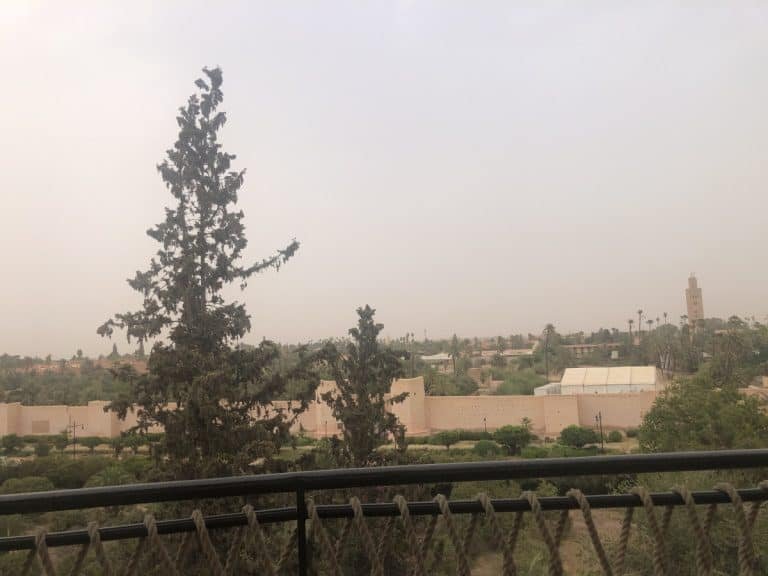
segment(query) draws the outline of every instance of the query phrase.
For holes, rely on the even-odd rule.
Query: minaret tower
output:
[[[688,287],[685,292],[686,296],[687,312],[689,324],[694,327],[695,327],[699,320],[704,320],[704,315],[702,293],[702,289],[697,284],[697,280],[694,274],[691,274],[688,280]]]

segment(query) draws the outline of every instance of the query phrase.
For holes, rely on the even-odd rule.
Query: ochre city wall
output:
[[[578,399],[579,407],[579,421],[583,426],[594,425],[596,416],[600,413],[603,426],[607,428],[627,428],[636,427],[640,425],[644,416],[651,408],[656,397],[657,393],[653,391],[646,392],[611,394],[587,394],[574,396]]]
[[[396,380],[391,387],[393,396],[406,391],[409,395],[404,402],[392,406],[392,410],[413,436],[446,429],[490,430],[509,424],[519,425],[526,417],[530,421],[533,431],[540,436],[556,436],[568,425],[594,426],[596,415],[600,412],[604,428],[627,428],[639,426],[645,413],[649,410],[656,396],[655,392],[604,394],[525,396],[425,396],[423,378]],[[84,406],[24,406],[18,403],[8,404],[0,403],[0,436],[8,434],[27,435],[57,434],[65,430],[70,423],[84,424],[84,428],[78,430],[78,435],[87,436],[114,437],[136,425],[135,415],[129,412],[125,421],[120,421],[114,413],[104,411],[107,402],[96,401]],[[295,433],[302,429],[310,436],[319,437],[331,436],[339,433],[340,428],[326,404],[315,401],[299,417],[293,429]],[[335,382],[323,381],[318,389],[316,400],[324,392],[333,390]],[[274,402],[274,408],[288,408],[292,403],[285,401]]]
[[[78,427],[77,434],[83,436],[90,436],[111,437],[119,435],[122,430],[126,430],[135,424],[135,418],[128,418],[123,422],[113,413],[103,411],[108,402],[94,401],[86,405],[76,406],[55,405],[51,406],[24,406],[19,403],[0,404],[0,435],[12,434],[23,435],[53,435],[65,431],[69,425],[75,423]]]

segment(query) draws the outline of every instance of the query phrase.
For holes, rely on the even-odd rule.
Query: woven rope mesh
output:
[[[585,573],[623,576],[634,531],[638,545],[652,552],[645,572],[658,576],[671,576],[668,542],[673,530],[686,536],[694,560],[690,573],[708,576],[718,575],[710,532],[723,511],[731,514],[729,527],[737,550],[734,572],[742,576],[759,576],[761,572],[761,552],[766,542],[757,542],[754,529],[761,511],[760,502],[745,504],[734,487],[723,483],[716,488],[728,497],[730,504],[697,506],[690,491],[683,487],[673,489],[682,498],[683,506],[655,506],[650,494],[641,487],[632,489],[642,503],[642,510],[613,511],[617,521],[610,534],[601,533],[587,497],[575,488],[566,494],[578,506],[572,510],[545,512],[536,493],[524,492],[521,497],[528,505],[529,511],[500,513],[486,494],[476,496],[483,512],[466,515],[452,513],[448,499],[440,494],[433,499],[439,510],[438,515],[414,517],[402,495],[393,498],[398,514],[387,518],[367,517],[357,496],[349,501],[353,515],[345,519],[322,519],[313,499],[308,499],[307,545],[311,555],[312,573],[333,575],[368,574],[379,576],[396,573],[418,576],[440,573],[470,576],[477,559],[476,548],[493,551],[500,560],[496,573],[508,576],[524,573],[518,564],[521,551],[529,549],[533,538],[542,550],[538,573],[554,576]],[[35,533],[34,548],[26,553],[19,574],[67,575],[98,574],[121,576],[177,575],[294,574],[297,569],[296,522],[281,526],[284,537],[276,540],[269,533],[275,527],[262,527],[252,506],[243,507],[247,525],[231,530],[225,540],[215,538],[198,509],[191,516],[195,531],[162,537],[152,514],[143,518],[148,536],[132,541],[102,543],[97,523],[88,524],[89,541],[74,552],[48,547],[44,531]],[[582,566],[572,566],[563,558],[573,524],[578,523],[591,554],[581,557]],[[765,481],[759,487],[768,493]],[[114,554],[119,545],[122,554]],[[637,526],[642,521],[642,535]]]

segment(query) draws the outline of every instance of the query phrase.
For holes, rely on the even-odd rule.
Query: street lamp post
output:
[[[601,450],[604,454],[605,450],[604,441],[604,437],[602,423],[602,416],[600,411],[599,410],[596,416],[595,415],[596,425],[598,426],[600,434],[601,444]]]
[[[484,428],[484,432],[487,433],[487,420],[485,416],[483,418]]]
[[[79,429],[84,430],[86,425],[82,424],[79,424],[75,421],[70,420],[70,422],[67,427],[67,430],[71,429],[72,431],[73,455],[73,459],[76,459],[76,431],[79,427]]]

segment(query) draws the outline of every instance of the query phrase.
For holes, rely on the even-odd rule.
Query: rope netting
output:
[[[500,572],[503,576],[516,576],[520,571],[514,555],[528,517],[548,553],[546,572],[551,576],[565,575],[561,548],[572,522],[571,513],[581,516],[594,552],[597,569],[607,576],[623,576],[635,508],[626,508],[616,539],[612,533],[610,555],[598,530],[588,498],[580,490],[572,489],[567,494],[579,507],[555,512],[544,512],[537,494],[525,491],[521,497],[529,509],[511,513],[511,518],[501,518],[506,514],[495,510],[493,501],[485,493],[477,496],[481,511],[465,519],[452,512],[445,496],[439,494],[433,499],[440,511],[423,522],[415,523],[405,498],[396,495],[393,501],[399,513],[386,519],[366,517],[361,502],[354,496],[349,501],[353,514],[334,532],[326,519],[321,518],[318,507],[311,498],[307,502],[309,520],[308,543],[312,548],[312,565],[315,573],[337,576],[366,573],[376,576],[385,576],[387,556],[400,554],[410,576],[425,576],[430,573],[430,561],[446,550],[435,550],[436,534],[449,544],[457,576],[470,576],[472,568],[471,547],[479,528],[485,523],[492,547],[503,557]],[[296,569],[296,528],[278,553],[257,518],[256,511],[249,505],[242,508],[248,524],[235,530],[225,551],[216,546],[212,540],[200,510],[195,510],[191,517],[195,530],[174,541],[159,535],[155,519],[150,513],[144,520],[147,536],[140,539],[128,562],[116,567],[103,547],[96,522],[88,524],[89,541],[80,548],[66,574],[81,575],[91,552],[103,575],[112,576],[136,576],[142,573],[142,564],[148,562],[169,576],[203,573],[208,575],[261,574],[275,576]],[[697,505],[691,492],[684,487],[674,489],[683,502],[683,506],[657,506],[646,488],[636,487],[632,491],[641,501],[652,546],[652,568],[654,576],[671,576],[667,545],[674,509],[679,507],[681,519],[689,526],[695,559],[695,572],[702,576],[716,576],[713,547],[710,535],[719,504]],[[721,505],[731,508],[736,529],[738,575],[759,576],[759,559],[753,532],[763,500],[745,505],[737,490],[731,484],[719,484],[715,489],[727,495],[730,504]],[[35,534],[34,547],[27,554],[21,573],[60,576],[46,542],[46,532],[41,530]],[[352,568],[346,566],[350,551],[359,559]],[[768,493],[767,480],[758,486]],[[367,564],[359,562],[361,555]]]

